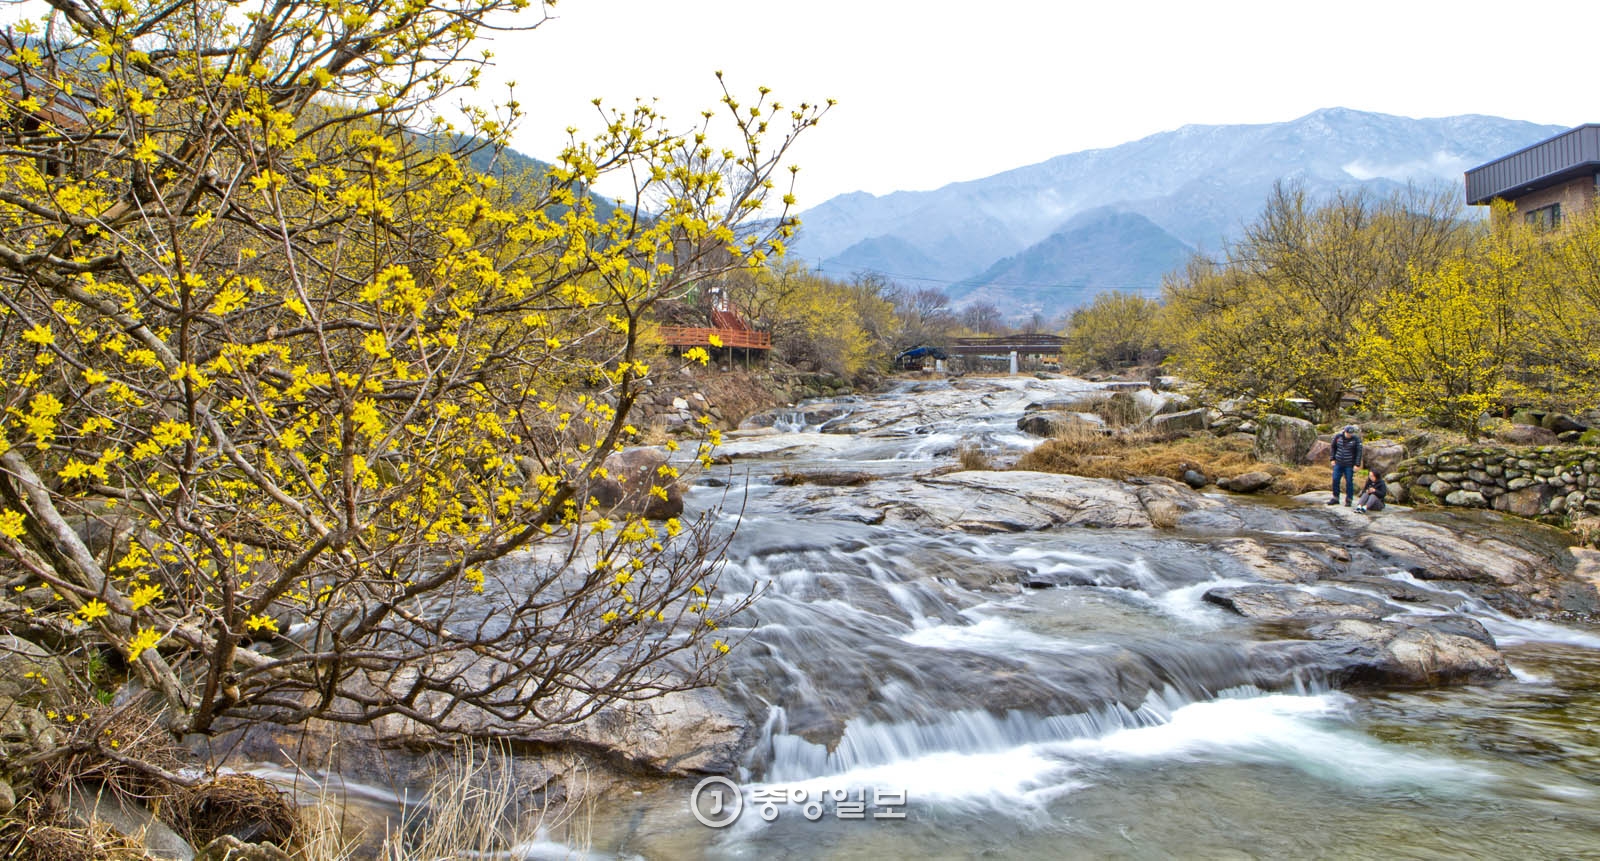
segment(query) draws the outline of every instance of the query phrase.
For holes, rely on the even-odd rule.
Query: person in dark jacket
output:
[[[1386,483],[1381,475],[1374,470],[1369,472],[1354,509],[1357,512],[1372,512],[1381,511],[1385,506],[1385,498],[1387,491]]]
[[[1344,481],[1344,505],[1351,506],[1354,500],[1354,470],[1363,461],[1363,446],[1359,434],[1359,428],[1352,424],[1344,427],[1340,433],[1335,435],[1332,441],[1331,461],[1332,469],[1332,497],[1327,504],[1336,506],[1339,502],[1339,488],[1341,477]]]

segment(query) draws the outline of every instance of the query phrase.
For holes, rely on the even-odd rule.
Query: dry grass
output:
[[[121,835],[104,825],[92,827],[69,827],[63,824],[59,813],[46,810],[38,804],[28,800],[1,819],[6,824],[0,842],[0,852],[6,853],[4,857],[26,861],[142,861],[148,857],[137,840]]]
[[[102,785],[110,794],[147,804],[164,800],[179,787],[162,775],[178,771],[189,762],[187,751],[176,744],[155,712],[131,706],[115,708],[91,702],[61,708],[62,718],[54,723],[62,738],[58,749],[63,754],[43,760],[32,770],[33,791],[44,796],[75,782]],[[139,768],[141,763],[152,768]]]
[[[1274,476],[1273,492],[1290,495],[1328,487],[1330,479],[1327,469],[1313,466],[1291,467],[1255,460],[1249,441],[1204,435],[1171,439],[1150,432],[1138,431],[1108,435],[1090,428],[1076,428],[1061,437],[1045,442],[1018,461],[1017,469],[1121,480],[1141,476],[1157,476],[1180,480],[1185,471],[1195,469],[1213,480],[1261,470]]]
[[[283,847],[290,846],[303,831],[304,826],[299,812],[288,795],[267,781],[245,774],[225,774],[210,782],[178,790],[169,801],[167,817],[175,830],[196,848],[203,848],[217,837],[246,825],[254,825],[256,833],[244,835],[245,842],[267,842]]]
[[[567,845],[579,855],[587,851],[590,839],[579,817],[584,802],[569,802],[558,809],[537,805],[525,787],[519,785],[509,750],[492,744],[466,744],[440,763],[425,805],[409,808],[398,829],[386,839],[378,857],[384,861],[409,861],[415,859],[474,858],[517,858],[531,855],[530,849],[548,833],[568,835]]]
[[[969,445],[964,445],[957,452],[958,461],[962,470],[971,471],[986,471],[993,468],[989,458],[981,448]]]

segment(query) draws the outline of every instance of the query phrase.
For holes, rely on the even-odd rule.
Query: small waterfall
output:
[[[1327,648],[1295,629],[1252,621],[1203,600],[1213,588],[1273,586],[1223,543],[1172,531],[1067,528],[982,536],[942,530],[905,516],[874,487],[773,486],[765,477],[780,469],[863,472],[900,481],[944,470],[966,444],[1003,457],[1038,443],[1014,430],[1028,403],[1067,400],[1094,387],[1081,381],[1017,378],[906,383],[876,398],[802,404],[777,416],[778,432],[738,440],[729,496],[745,500],[722,579],[728,592],[765,586],[764,598],[737,625],[721,692],[758,727],[740,765],[746,816],[734,827],[657,845],[659,855],[899,857],[1223,856],[1244,849],[1266,856],[1317,856],[1357,839],[1400,850],[1423,838],[1419,855],[1528,855],[1535,837],[1517,836],[1526,821],[1561,822],[1552,843],[1566,853],[1600,839],[1600,820],[1573,805],[1595,797],[1585,778],[1550,777],[1494,758],[1520,749],[1514,737],[1494,749],[1461,749],[1472,733],[1413,720],[1372,732],[1371,714],[1404,698],[1369,699],[1333,689]],[[1511,619],[1474,598],[1400,573],[1382,573],[1410,586],[1399,599],[1356,583],[1330,586],[1329,598],[1357,591],[1403,614],[1464,613],[1480,619],[1503,645],[1534,641],[1600,649],[1600,636],[1554,624]],[[1305,511],[1239,504],[1212,528],[1230,540],[1321,555],[1338,536]],[[911,817],[889,829],[837,822],[830,806],[816,819],[793,804],[773,818],[748,812],[779,789],[836,800],[862,788],[905,789]],[[1519,678],[1476,695],[1527,704],[1518,689],[1532,686],[1537,711],[1552,701],[1561,673],[1533,660]],[[682,797],[673,796],[637,833],[682,819]],[[951,488],[950,508],[988,503]],[[1529,756],[1558,761],[1566,750],[1531,747]],[[1432,704],[1461,692],[1428,692],[1414,701]]]
[[[779,412],[772,426],[777,431],[788,433],[794,433],[803,432],[807,426],[805,413],[801,410],[791,409]]]

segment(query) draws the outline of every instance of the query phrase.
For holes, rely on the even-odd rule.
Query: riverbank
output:
[[[961,469],[962,451],[985,451],[993,463],[1013,462],[1042,446],[1018,427],[1032,405],[1107,394],[1104,386],[1070,378],[972,377],[902,381],[886,391],[822,398],[747,416],[717,450],[726,463],[693,473],[684,451],[671,456],[686,471],[685,516],[706,515],[729,541],[721,582],[728,595],[761,589],[764,598],[720,633],[731,645],[714,687],[606,710],[580,727],[535,735],[511,733],[494,755],[528,809],[544,809],[554,826],[525,838],[612,854],[663,857],[970,855],[1061,857],[1066,834],[1090,856],[1129,850],[1161,856],[1263,845],[1288,851],[1352,845],[1382,834],[1374,854],[1447,853],[1461,832],[1495,855],[1537,850],[1518,822],[1556,816],[1538,846],[1580,846],[1600,837],[1581,772],[1546,766],[1549,756],[1596,757],[1582,727],[1599,716],[1599,632],[1591,622],[1598,597],[1559,531],[1492,512],[1389,510],[1367,518],[1313,497],[1241,495],[1149,476],[1081,477],[1022,470]],[[209,756],[278,780],[335,773],[350,786],[352,821],[391,822],[438,778],[429,763],[451,746],[389,720],[368,728],[316,725],[295,733],[257,730],[212,741]],[[709,775],[733,780],[744,817],[726,829],[708,828],[686,812],[688,794]],[[509,559],[486,582],[513,584],[532,559]],[[858,790],[867,800],[862,824],[840,818]],[[1458,744],[1460,727],[1478,727],[1492,748]],[[794,793],[828,793],[811,817]],[[770,822],[757,801],[783,792]]]

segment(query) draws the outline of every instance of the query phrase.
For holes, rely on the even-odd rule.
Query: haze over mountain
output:
[[[926,192],[895,192],[881,197],[861,192],[838,196],[800,214],[803,224],[792,253],[837,276],[868,269],[906,283],[941,287],[960,303],[990,300],[1017,317],[1038,310],[1050,316],[1088,301],[1102,289],[1121,289],[1155,294],[1162,274],[1176,267],[1194,249],[1216,251],[1259,211],[1275,180],[1299,181],[1313,196],[1362,185],[1382,194],[1406,183],[1460,187],[1464,170],[1551,136],[1564,128],[1479,115],[1418,119],[1330,107],[1288,122],[1258,125],[1191,125],[1107,149],[1083,151]]]

